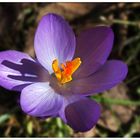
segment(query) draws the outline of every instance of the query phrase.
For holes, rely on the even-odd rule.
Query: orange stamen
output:
[[[61,64],[62,70],[61,72],[61,69],[59,67],[58,60],[56,59],[53,61],[52,66],[53,70],[55,74],[55,75],[60,82],[61,83],[63,84],[68,82],[72,80],[72,74],[78,69],[81,64],[81,62],[80,58],[75,58],[74,60],[70,61],[66,61],[66,62],[65,66],[64,64]]]

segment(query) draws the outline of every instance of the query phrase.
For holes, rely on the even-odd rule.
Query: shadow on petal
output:
[[[49,75],[48,71],[43,68],[40,64],[34,61],[29,60],[24,58],[25,59],[21,59],[20,63],[15,63],[8,60],[4,60],[1,64],[7,67],[8,68],[18,72],[20,74],[12,74],[12,73],[7,75],[8,78],[15,80],[21,81],[28,82],[28,83],[21,85],[19,85],[12,88],[14,89],[18,89],[16,88],[22,89],[26,86],[30,84],[30,83],[39,82],[45,82],[49,80]]]

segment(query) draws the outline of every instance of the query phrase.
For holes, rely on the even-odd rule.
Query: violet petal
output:
[[[12,50],[10,51],[6,51],[0,52],[0,85],[5,88],[11,90],[11,89],[19,91],[26,86],[30,84],[38,81],[42,81],[47,80],[48,73],[47,72],[42,66],[37,63],[28,55],[24,53]],[[45,79],[44,77],[45,74]]]
[[[67,122],[67,124],[71,127],[72,127],[75,131],[80,132],[78,131],[83,132],[90,130],[94,125],[96,125],[97,122],[100,116],[101,109],[99,104],[92,100],[87,98],[80,100],[76,102],[72,103],[67,106],[66,106],[65,110],[65,114]]]
[[[45,15],[41,20],[39,24],[35,35],[35,39],[34,43],[35,47],[35,51],[39,62],[48,70],[50,74],[53,72],[52,67],[52,63],[54,59],[58,59],[60,63],[64,63],[65,61],[70,60],[72,59],[75,51],[75,36],[71,28],[65,20],[61,17],[57,15],[53,14],[47,14],[49,15]]]
[[[65,109],[67,105],[68,107],[68,105],[83,99],[86,97],[76,95],[72,95],[68,96],[65,95],[63,99],[63,103],[61,108],[59,112],[59,115],[62,120],[66,123],[67,123],[67,121],[65,115]]]
[[[63,102],[63,97],[55,92],[49,85],[49,83],[37,83],[30,85],[23,89],[21,94],[20,101],[21,107],[24,112],[30,115],[38,117],[55,116],[57,116],[56,115],[61,107]]]
[[[85,96],[86,96],[100,92],[111,88],[122,81],[126,76],[128,71],[128,68],[126,64],[121,61],[117,60],[109,60],[111,61],[107,61],[97,72],[90,76],[89,77],[77,80],[74,80],[66,85],[68,90],[68,91],[65,90],[66,93],[71,94],[79,94]]]
[[[80,57],[82,62],[82,63],[80,67],[74,74],[74,78],[83,78],[88,76],[92,74],[98,70],[106,61],[111,51],[113,45],[114,35],[112,30],[110,27],[102,26],[97,26],[97,27],[83,31],[78,37],[77,40],[77,44],[76,51],[74,57]]]

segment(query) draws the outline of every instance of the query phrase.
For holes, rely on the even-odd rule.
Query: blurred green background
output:
[[[58,118],[50,118],[46,120],[41,120],[27,115],[22,112],[19,105],[19,99],[20,93],[13,92],[0,88],[0,137],[140,137],[140,64],[140,3],[71,3],[0,3],[0,51],[12,49],[25,52],[34,57],[34,52],[33,43],[35,30],[39,21],[44,14],[51,13],[56,13],[65,17],[75,31],[76,35],[84,29],[93,27],[97,25],[107,25],[111,26],[115,34],[114,46],[110,56],[110,58],[123,60],[128,64],[129,72],[124,82],[109,90],[92,97],[102,104],[102,114],[100,119],[95,127],[89,131],[84,133],[75,133],[70,127],[66,125]]]

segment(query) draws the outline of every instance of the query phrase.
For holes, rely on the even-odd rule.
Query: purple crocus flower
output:
[[[34,41],[35,51],[37,59],[36,60],[32,59],[29,55],[24,53],[12,50],[0,52],[0,85],[5,88],[11,90],[21,91],[20,102],[21,107],[24,112],[32,116],[44,118],[50,117],[54,117],[58,116],[66,123],[76,131],[84,132],[92,128],[97,122],[99,118],[101,110],[99,104],[93,100],[89,99],[87,96],[93,95],[97,93],[111,88],[122,81],[126,77],[127,73],[127,65],[121,61],[117,60],[107,60],[112,48],[114,36],[112,29],[110,27],[102,26],[98,26],[94,28],[83,31],[76,40],[74,33],[66,21],[61,17],[52,13],[47,15],[43,16],[39,24],[36,32]]]

